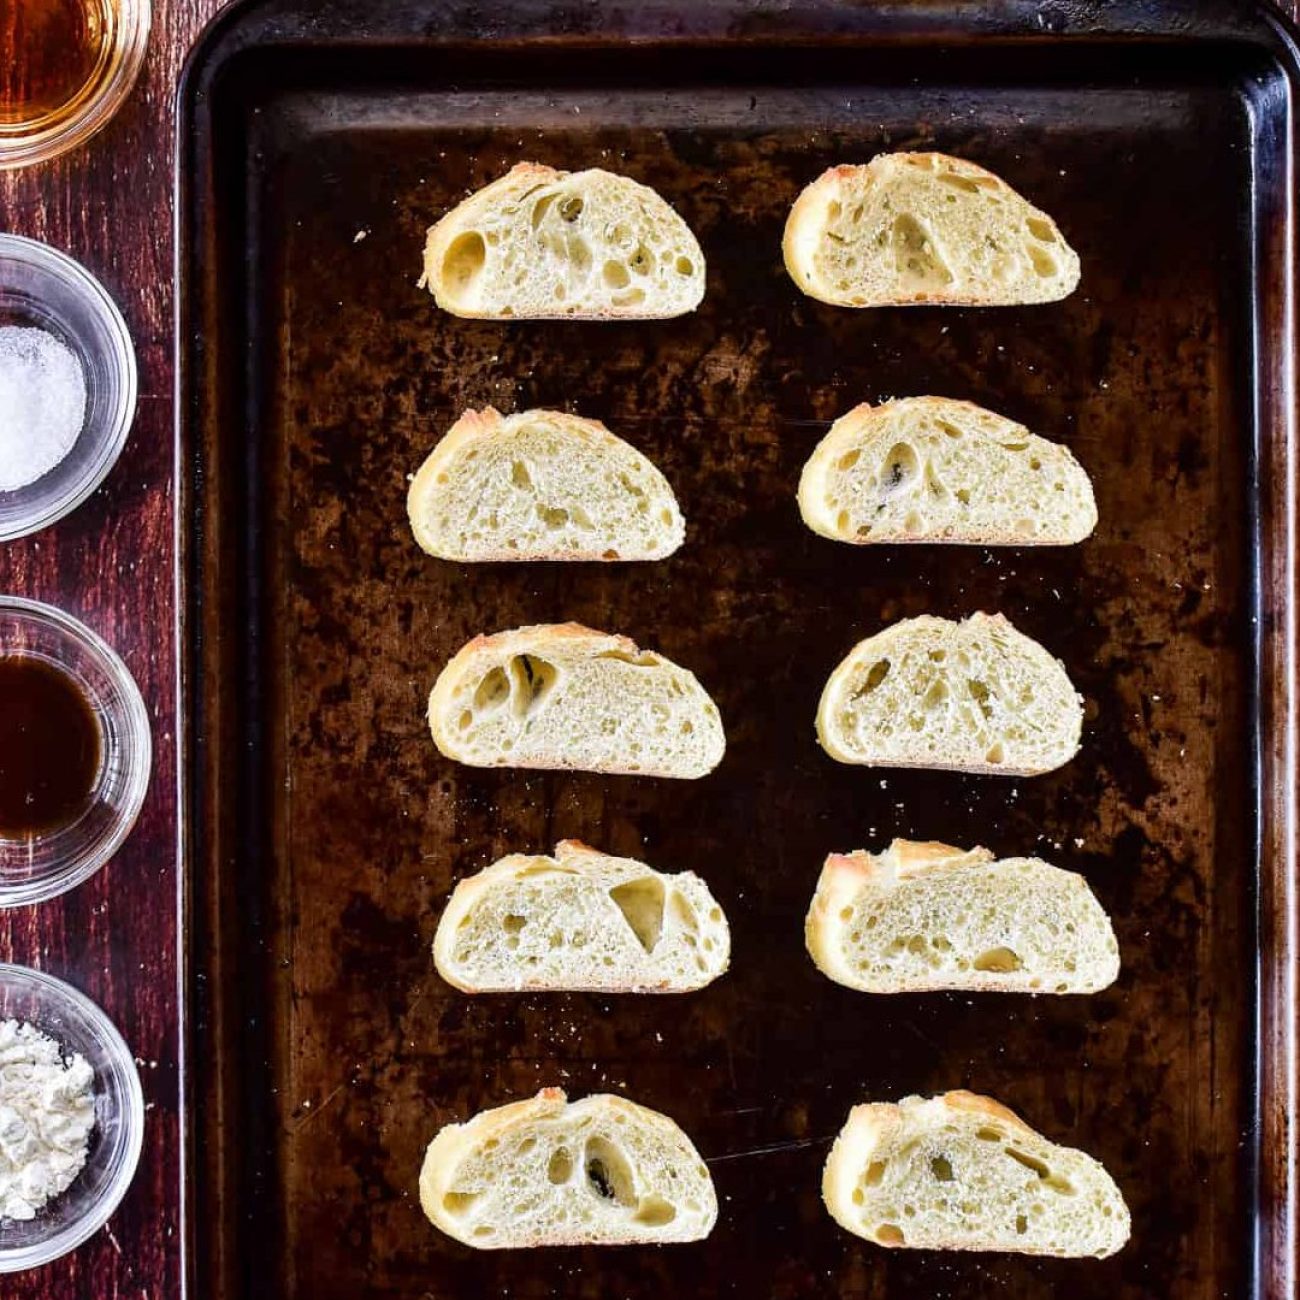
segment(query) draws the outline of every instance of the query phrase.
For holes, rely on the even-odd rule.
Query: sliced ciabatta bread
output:
[[[977,613],[959,623],[930,615],[904,620],[859,643],[833,672],[821,696],[816,723],[820,744],[839,762],[877,766],[932,768],[1024,776],[1048,772],[1066,763],[1078,750],[1083,718],[1082,702],[1059,661],[1000,616]]]
[[[660,1113],[614,1095],[594,1095],[569,1104],[560,1088],[545,1088],[532,1099],[481,1112],[466,1123],[444,1126],[428,1147],[419,1181],[421,1206],[435,1226],[466,1245],[482,1249],[591,1244],[662,1244],[706,1238],[716,1222],[717,1204],[711,1175],[691,1141],[676,1123]]]
[[[430,695],[428,717],[435,744],[445,756],[473,766],[570,769],[681,778],[702,777],[721,761],[726,742],[718,709],[693,674],[652,651],[642,651],[629,639],[569,623],[533,626],[473,639],[452,658],[440,675]]]
[[[557,845],[553,856],[512,854],[457,885],[438,925],[434,945],[435,966],[446,981],[467,992],[575,990],[610,992],[681,992],[703,987],[726,971],[731,947],[725,914],[703,881],[693,873],[664,874],[634,860],[605,854],[570,839]]]
[[[1083,1152],[1050,1142],[998,1101],[964,1091],[953,1091],[933,1098],[907,1097],[899,1103],[855,1106],[832,1148],[824,1170],[823,1199],[833,1218],[850,1232],[886,1247],[995,1251],[1065,1257],[1106,1257],[1118,1251],[1129,1238],[1130,1216],[1120,1191],[1101,1163]]]
[[[504,176],[465,199],[427,232],[423,280],[441,307],[457,316],[486,319],[605,318],[644,319],[671,317],[692,311],[702,299],[705,285],[705,261],[697,240],[683,219],[653,190],[627,177],[596,169],[571,173],[536,164],[520,163]]]
[[[783,247],[787,270],[804,293],[829,304],[859,307],[918,304],[989,305],[1035,304],[1065,298],[1079,282],[1079,260],[1053,220],[992,173],[972,163],[938,153],[897,153],[879,155],[866,165],[833,166],[802,192],[788,216]]]
[[[878,994],[946,989],[1062,994],[1095,992],[1114,982],[1119,970],[1118,947],[1110,921],[1083,877],[1034,858],[994,859],[990,851],[895,839],[879,856],[862,851],[827,856],[806,921],[806,944],[815,963],[829,978],[848,987]]]
[[[683,543],[684,523],[671,486],[649,459],[597,422],[561,412],[533,410],[505,417],[491,407],[465,412],[433,450],[412,480],[408,494],[408,515],[417,542],[427,553],[453,561],[560,560],[654,560],[671,554]]]
[[[822,536],[856,544],[928,542],[1026,546],[1076,543],[1089,535],[1097,523],[1097,512],[1091,482],[1068,448],[1040,437],[1011,420],[964,401],[935,397],[916,397],[857,407],[836,421],[806,463],[799,483],[798,502],[805,524]]]

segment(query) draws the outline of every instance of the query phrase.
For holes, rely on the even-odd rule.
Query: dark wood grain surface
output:
[[[46,241],[73,256],[99,277],[124,313],[137,349],[141,380],[137,418],[123,456],[100,490],[73,515],[47,531],[0,547],[0,590],[52,602],[85,620],[119,651],[138,681],[153,720],[154,772],[140,820],[123,850],[94,879],[56,901],[0,914],[0,958],[45,969],[89,993],[117,1024],[139,1061],[147,1108],[145,1144],[135,1184],[105,1229],[74,1254],[40,1269],[0,1281],[4,1300],[171,1300],[182,1292],[178,1081],[176,735],[173,471],[173,105],[178,70],[188,49],[221,0],[164,0],[156,7],[145,71],[122,112],[91,142],[48,164],[0,175],[0,229]]]
[[[181,1294],[180,1136],[178,1108],[179,1007],[177,986],[176,735],[173,474],[172,174],[173,106],[177,73],[186,51],[220,0],[161,0],[155,11],[149,54],[142,80],[120,115],[94,140],[51,164],[0,175],[0,228],[38,238],[70,253],[98,275],[121,306],[135,338],[141,369],[141,395],[135,427],[122,459],[105,484],[77,513],[54,528],[0,548],[0,590],[51,601],[84,619],[120,651],[140,684],[154,721],[155,765],[152,785],[139,824],[123,851],[95,879],[60,900],[0,915],[0,958],[38,966],[85,989],[117,1023],[140,1061],[148,1111],[145,1147],[136,1183],[106,1229],[74,1255],[32,1273],[4,1279],[0,1291],[7,1299],[160,1300]],[[1287,0],[1285,8],[1294,15],[1300,0]]]

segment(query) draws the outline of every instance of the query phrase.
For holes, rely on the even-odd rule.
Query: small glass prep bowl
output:
[[[82,430],[66,458],[35,481],[11,491],[0,491],[0,543],[45,528],[71,512],[98,487],[119,457],[135,415],[138,379],[134,349],[122,315],[101,284],[77,262],[45,244],[16,235],[0,233],[0,326],[38,327],[54,335],[78,357],[85,375],[86,409]]]
[[[131,1051],[106,1015],[78,990],[44,973],[18,965],[0,964],[0,1019],[24,1020],[59,1042],[66,1056],[79,1052],[94,1070],[95,1121],[86,1165],[68,1189],[27,1221],[0,1219],[0,1275],[43,1265],[73,1250],[103,1226],[122,1199],[136,1171],[143,1141],[144,1107],[141,1084]]]
[[[0,595],[0,656],[32,656],[66,672],[83,692],[97,721],[100,734],[100,761],[86,808],[74,821],[48,832],[17,838],[0,837],[0,908],[42,902],[71,889],[95,873],[116,852],[133,827],[148,787],[152,756],[149,718],[137,685],[118,655],[92,630],[56,608],[19,597]]]

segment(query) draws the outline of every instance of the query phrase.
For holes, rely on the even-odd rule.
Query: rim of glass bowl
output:
[[[136,759],[132,780],[124,791],[120,815],[115,818],[111,832],[93,845],[89,852],[68,858],[62,865],[51,866],[39,879],[8,885],[0,883],[0,909],[43,903],[80,885],[104,867],[118,851],[136,824],[152,774],[152,738],[147,710],[135,679],[117,652],[94,631],[74,617],[52,606],[19,596],[0,594],[0,613],[15,610],[54,627],[61,634],[80,644],[99,660],[120,691],[123,703],[124,742]]]
[[[143,1089],[132,1052],[108,1015],[90,998],[71,985],[40,970],[14,963],[0,963],[0,981],[16,978],[36,985],[52,995],[52,1001],[69,1003],[86,1020],[92,1023],[108,1048],[108,1054],[125,1083],[122,1093],[121,1121],[126,1134],[109,1184],[87,1213],[41,1243],[0,1251],[0,1274],[18,1272],[43,1265],[70,1253],[98,1231],[114,1213],[135,1177],[144,1141],[144,1108]]]
[[[138,392],[138,366],[130,334],[120,310],[98,279],[75,259],[45,243],[18,235],[0,232],[0,260],[7,255],[48,272],[68,285],[98,318],[109,337],[112,360],[122,380],[120,399],[103,431],[95,435],[97,446],[80,477],[70,482],[67,491],[44,508],[7,525],[0,524],[0,543],[11,541],[46,528],[74,511],[97,489],[118,460],[134,421]],[[84,428],[79,438],[88,434]]]
[[[86,141],[108,123],[121,107],[133,88],[143,65],[152,21],[151,0],[112,0],[117,9],[116,63],[105,80],[78,111],[55,126],[7,140],[0,138],[0,171],[32,165],[50,160]]]

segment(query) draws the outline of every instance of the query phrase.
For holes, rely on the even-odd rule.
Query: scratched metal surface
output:
[[[226,993],[199,1027],[199,1051],[226,1060],[226,1093],[202,1103],[241,1128],[240,1152],[211,1157],[200,1241],[230,1297],[657,1295],[1211,1297],[1246,1293],[1249,1251],[1253,919],[1247,253],[1242,217],[1248,162],[1245,102],[1212,69],[1171,58],[1147,81],[1099,61],[1028,84],[980,81],[976,61],[908,90],[855,80],[848,61],[794,59],[717,78],[684,59],[668,89],[632,78],[618,97],[572,73],[448,91],[387,82],[374,62],[289,65],[272,84],[250,58],[214,108],[224,203],[209,252],[224,296],[206,298],[216,371],[252,356],[248,433],[202,407],[199,576],[205,711],[217,736],[200,779],[221,798],[196,962]],[[1125,968],[1116,986],[1090,999],[861,997],[826,982],[803,953],[802,918],[825,853],[884,843],[895,834],[1032,853],[1085,873],[1115,921]],[[1104,1264],[877,1251],[842,1234],[820,1208],[819,1173],[830,1141],[855,1101],[964,1086],[1000,1097],[1046,1133],[1102,1157],[1133,1207],[1134,1244]],[[707,1243],[666,1251],[473,1253],[438,1235],[421,1217],[414,1186],[424,1146],[439,1126],[547,1085],[622,1092],[678,1118],[714,1170],[722,1216]],[[1025,310],[843,312],[800,298],[779,263],[782,221],[799,188],[832,162],[905,147],[939,147],[986,163],[1055,215],[1084,260],[1083,288],[1063,304]],[[705,876],[732,918],[733,970],[708,990],[681,998],[465,997],[439,982],[428,951],[441,904],[455,881],[509,851],[542,851],[564,836]],[[622,170],[658,188],[692,224],[709,258],[708,294],[699,313],[675,322],[598,325],[469,323],[442,316],[415,286],[424,228],[456,200],[521,159]],[[850,549],[802,528],[792,495],[800,466],[831,420],[856,402],[919,392],[972,398],[1069,444],[1094,476],[1102,523],[1087,544],[1064,550]],[[435,753],[421,714],[436,671],[474,633],[565,618],[624,633],[694,669],[721,705],[729,751],[717,773],[696,783],[463,769]],[[490,401],[505,411],[550,404],[599,418],[651,456],[675,486],[688,522],[688,544],[667,562],[642,566],[452,566],[422,556],[404,524],[406,478],[460,410]],[[904,615],[999,610],[1062,657],[1088,704],[1083,752],[1061,772],[1032,781],[843,768],[818,751],[811,721],[824,677],[857,639]]]

